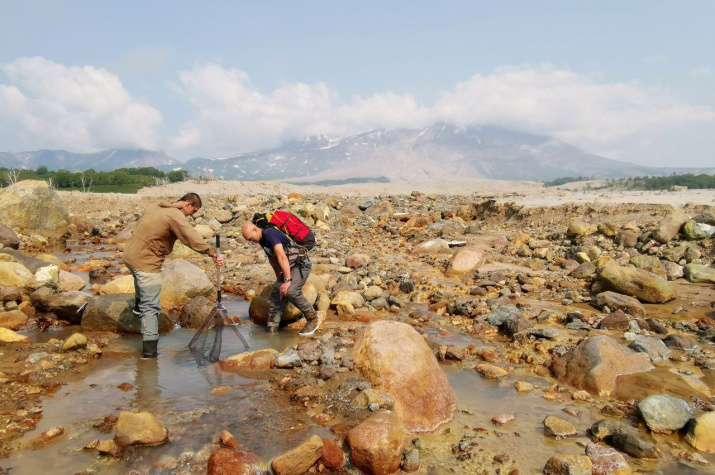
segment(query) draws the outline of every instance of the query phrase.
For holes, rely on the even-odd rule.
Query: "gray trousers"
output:
[[[160,300],[161,286],[161,273],[154,273],[137,270],[125,263],[134,277],[135,295],[135,299],[134,314],[141,316],[141,331],[144,341],[158,340],[159,336],[158,327],[158,316],[161,310]]]
[[[288,302],[292,304],[305,315],[315,312],[314,308],[302,293],[302,289],[310,274],[311,268],[311,262],[307,260],[302,264],[295,264],[291,266],[291,282],[288,291],[287,296],[283,297],[280,293],[280,287],[282,283],[277,281],[270,296],[271,308],[269,315],[269,322],[279,324],[281,320],[284,310]]]

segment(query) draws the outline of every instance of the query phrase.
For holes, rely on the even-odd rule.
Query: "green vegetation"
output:
[[[562,185],[567,183],[585,181],[593,180],[593,177],[584,177],[580,176],[578,177],[563,177],[559,178],[549,181],[544,182],[544,187],[550,187]]]
[[[306,185],[329,186],[346,184],[369,183],[389,183],[390,181],[387,177],[383,176],[378,177],[357,177],[345,179],[340,179],[324,180],[312,182],[290,182],[290,184],[299,185]]]
[[[669,189],[673,186],[684,186],[690,189],[710,189],[715,188],[715,176],[706,174],[682,174],[680,175],[675,175],[659,177],[655,176],[651,177],[622,178],[613,180],[614,185],[628,189],[659,190],[665,190]]]
[[[74,190],[91,192],[135,193],[142,187],[160,185],[187,180],[189,176],[187,172],[183,170],[172,171],[167,173],[151,167],[131,168],[123,168],[108,172],[97,172],[91,169],[83,172],[71,172],[64,170],[50,171],[43,165],[34,170],[9,169],[0,167],[0,181],[7,185],[23,180],[43,180],[47,182],[54,188],[61,190]]]

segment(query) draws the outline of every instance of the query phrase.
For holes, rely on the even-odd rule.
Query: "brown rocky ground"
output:
[[[694,350],[673,349],[648,376],[621,376],[612,394],[581,396],[578,387],[556,385],[542,391],[548,401],[583,397],[594,410],[623,418],[633,417],[636,402],[650,394],[671,393],[689,402],[695,415],[713,410],[715,356],[713,345],[715,289],[712,283],[692,283],[678,276],[678,268],[687,263],[713,265],[713,239],[687,241],[679,234],[663,243],[652,238],[662,224],[679,212],[690,217],[714,211],[715,190],[693,190],[682,192],[626,192],[545,190],[539,184],[490,181],[416,185],[369,184],[332,187],[307,187],[273,183],[230,182],[186,183],[141,190],[138,195],[59,193],[81,231],[72,238],[112,249],[120,231],[137,218],[148,203],[161,199],[176,199],[188,190],[200,193],[205,205],[193,223],[210,226],[223,236],[227,264],[224,273],[224,291],[251,298],[272,280],[260,251],[240,238],[240,226],[253,212],[285,207],[303,216],[317,231],[319,246],[311,253],[315,274],[322,275],[330,299],[342,291],[364,293],[373,286],[381,296],[360,306],[328,305],[328,323],[320,333],[331,332],[348,341],[360,325],[378,319],[401,320],[425,335],[439,360],[468,367],[489,363],[526,379],[531,376],[551,377],[550,367],[587,336],[607,335],[617,341],[631,341],[636,335],[653,337],[667,333],[681,336],[698,345]],[[587,262],[602,262],[607,257],[627,267],[636,256],[654,257],[649,269],[668,278],[679,297],[664,304],[644,303],[642,316],[626,314],[623,327],[599,328],[609,312],[592,304],[596,295],[605,289],[594,268],[575,276],[570,272]],[[23,432],[39,414],[32,395],[50,395],[62,381],[65,366],[82,372],[94,355],[75,354],[73,363],[35,370],[3,386],[3,410],[12,429],[3,433],[5,440]],[[340,398],[311,390],[310,380],[326,370],[320,364],[312,374],[274,368],[261,376],[275,381],[294,401],[319,407],[327,399],[336,405]],[[472,246],[484,252],[486,260],[479,268],[449,276],[444,274],[455,251]],[[17,365],[31,354],[56,349],[25,346],[0,354],[0,372],[23,374]],[[472,336],[472,345],[451,344],[439,340],[454,330]],[[463,462],[472,457],[468,442],[453,440],[452,453]],[[500,308],[516,308],[511,323],[494,324]],[[414,252],[422,243],[444,239],[440,247],[420,253]],[[605,225],[617,231],[632,231],[633,243],[605,231]],[[674,458],[699,466],[691,448]],[[317,411],[314,418],[334,421],[340,407],[329,414]],[[569,224],[580,222],[593,229],[569,232]],[[658,469],[630,457],[630,463],[640,469]],[[230,219],[215,220],[222,211],[230,211]],[[208,262],[199,258],[193,261],[208,270]],[[344,375],[327,385],[338,387]],[[336,420],[353,422],[354,415]],[[668,455],[662,464],[672,463],[673,456]],[[518,468],[512,459],[505,467]],[[679,252],[674,260],[665,257]]]

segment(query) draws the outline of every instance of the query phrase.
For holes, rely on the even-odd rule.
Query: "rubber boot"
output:
[[[151,340],[147,341],[143,341],[142,359],[156,358],[158,353],[157,349],[158,347],[158,340]]]

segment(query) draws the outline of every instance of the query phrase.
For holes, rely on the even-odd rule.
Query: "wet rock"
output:
[[[222,371],[230,372],[251,371],[262,371],[270,369],[273,365],[278,353],[275,349],[269,348],[250,352],[246,352],[231,356],[220,361],[219,366]]]
[[[345,454],[335,442],[329,439],[324,438],[322,439],[323,445],[321,460],[327,469],[334,471],[341,471],[346,466],[347,460]]]
[[[475,369],[478,373],[482,374],[485,378],[490,379],[498,379],[508,374],[508,372],[502,368],[492,365],[485,363],[478,365]]]
[[[620,345],[609,337],[601,335],[587,338],[552,364],[551,369],[555,376],[562,382],[601,395],[607,395],[614,389],[617,376],[651,370],[653,367],[647,355],[634,352]]]
[[[271,466],[276,475],[302,475],[322,456],[323,450],[323,441],[319,436],[313,435],[312,437],[300,445],[281,455],[272,461]]]
[[[595,444],[589,444],[586,448],[586,454],[592,462],[592,475],[628,475],[632,473],[632,469],[621,454],[614,449]]]
[[[645,372],[619,376],[617,379],[616,389],[611,393],[612,397],[625,401],[633,399],[639,400],[654,394],[670,394],[684,399],[688,399],[695,393],[699,392],[685,380],[681,375],[671,372],[665,367]]]
[[[79,324],[82,320],[83,312],[88,304],[94,297],[90,294],[79,291],[73,291],[47,295],[42,298],[36,299],[33,297],[43,290],[40,289],[31,295],[31,300],[34,306],[39,310],[52,313],[61,319],[73,324]]]
[[[213,284],[209,280],[206,274],[198,267],[188,262],[181,259],[175,259],[165,265],[162,274],[162,288],[160,298],[162,308],[167,309],[180,309],[188,301],[192,298],[198,296],[203,296],[210,299],[216,298],[216,290]]]
[[[618,430],[622,428],[622,424],[616,421],[605,419],[603,419],[596,422],[590,427],[589,431],[592,436],[595,440],[603,440],[607,437],[611,436]]]
[[[677,297],[677,293],[670,283],[662,277],[647,271],[641,269],[622,267],[615,265],[609,265],[600,269],[598,275],[599,280],[605,285],[615,291],[623,294],[635,297],[644,302],[653,303],[663,303],[672,300]]]
[[[593,302],[596,307],[601,309],[607,307],[612,311],[621,310],[627,314],[636,317],[643,317],[647,314],[643,306],[636,298],[610,291],[598,293]]]
[[[715,268],[699,264],[691,264],[686,265],[684,268],[684,276],[689,282],[698,283],[715,283]]]
[[[351,403],[351,407],[366,409],[372,404],[376,404],[381,408],[388,409],[392,409],[394,402],[390,397],[371,388],[368,388],[358,394]]]
[[[278,354],[275,359],[275,367],[280,368],[293,368],[302,366],[302,361],[296,350],[292,349],[289,349],[282,354]]]
[[[612,330],[625,331],[629,329],[630,325],[630,321],[627,315],[621,310],[618,310],[613,313],[606,316],[599,324],[599,328],[607,330]]]
[[[24,342],[28,341],[28,337],[25,335],[21,335],[9,329],[0,327],[0,341],[7,343]]]
[[[88,342],[87,337],[79,333],[75,333],[66,339],[62,346],[61,351],[71,351],[87,347]]]
[[[10,227],[19,230],[24,234],[38,234],[47,238],[61,238],[68,232],[69,220],[69,213],[60,200],[56,191],[49,187],[47,182],[39,180],[24,180],[9,186],[0,193],[0,221]]]
[[[113,438],[109,440],[99,441],[96,446],[97,451],[101,454],[106,455],[113,457],[120,457],[122,450],[117,444]]]
[[[249,316],[254,323],[258,325],[266,325],[268,318],[271,306],[269,298],[274,286],[271,284],[264,287],[259,295],[253,298],[249,307]],[[281,324],[294,322],[301,318],[302,314],[292,303],[288,303],[285,308],[281,320]],[[312,305],[317,301],[318,295],[316,288],[309,279],[302,289],[302,293]]]
[[[662,340],[655,338],[645,337],[637,334],[633,343],[628,347],[635,351],[647,354],[653,363],[657,363],[667,361],[668,357],[670,356],[671,350],[666,347]]]
[[[692,414],[691,410],[686,401],[669,395],[660,394],[650,396],[639,402],[637,406],[640,411],[642,416],[650,430],[657,433],[667,433],[678,430],[685,426],[691,418]]]
[[[351,460],[354,466],[366,473],[378,475],[391,474],[399,470],[405,446],[405,429],[400,418],[393,411],[379,411],[348,432],[347,441],[350,448]]]
[[[393,398],[395,413],[404,421],[406,429],[412,432],[428,432],[436,430],[440,425],[451,420],[457,407],[454,393],[445,375],[424,339],[410,326],[403,323],[387,321],[379,321],[369,325],[356,338],[353,354],[356,369],[377,389]]]
[[[0,243],[1,247],[15,249],[19,249],[20,240],[17,234],[10,228],[4,224],[0,223]]]
[[[592,471],[592,463],[588,456],[578,455],[557,454],[551,457],[547,462],[543,470],[543,474],[554,475],[591,475]]]
[[[514,388],[515,388],[517,392],[522,393],[530,392],[534,389],[534,385],[530,383],[523,381],[518,381],[514,384]]]
[[[688,338],[682,335],[676,334],[671,334],[663,338],[663,343],[669,348],[678,350],[689,351],[696,349],[694,342]]]
[[[715,453],[715,412],[707,412],[691,420],[688,427],[688,431],[685,437],[685,441],[698,450]]]
[[[207,467],[207,475],[262,475],[265,473],[264,466],[258,455],[250,451],[243,449],[235,450],[228,448],[220,448],[211,454],[208,460]]]
[[[449,263],[445,272],[445,275],[450,276],[463,276],[474,271],[483,265],[486,260],[486,252],[482,249],[475,246],[467,246],[456,251]]]
[[[502,327],[505,333],[510,336],[514,336],[515,334],[534,327],[532,323],[524,317],[518,314],[511,316],[504,320]]]
[[[650,331],[661,334],[668,334],[668,329],[663,323],[656,319],[652,318],[648,318],[646,321],[648,324]]]
[[[215,304],[210,300],[204,296],[197,296],[192,298],[183,306],[179,319],[179,325],[183,328],[199,329],[211,312]]]
[[[569,422],[553,416],[548,416],[543,420],[545,433],[556,438],[570,437],[576,435],[576,431],[573,425]]]
[[[611,437],[611,444],[617,449],[635,458],[658,459],[658,454],[654,447],[649,444],[635,435],[628,432],[623,428],[616,431]]]
[[[509,423],[514,421],[516,419],[514,415],[510,414],[501,414],[492,418],[491,420],[494,424],[501,425],[505,425]]]
[[[114,332],[122,334],[141,334],[141,318],[133,314],[134,296],[126,294],[110,294],[98,296],[88,302],[82,315],[81,327],[83,332],[99,331],[104,332]],[[172,327],[171,321],[165,313],[161,312],[159,316],[159,333],[165,333],[171,331]]]
[[[521,310],[513,306],[505,306],[501,307],[498,307],[491,311],[487,317],[487,321],[492,325],[497,326],[501,326],[506,319],[519,313]]]
[[[11,310],[13,311],[0,312],[0,327],[11,330],[17,330],[26,324],[28,318],[26,314],[19,310]]]
[[[161,445],[169,440],[169,432],[157,418],[153,414],[146,412],[121,412],[115,426],[115,437],[114,439],[118,446],[123,447],[131,445],[154,446]]]

